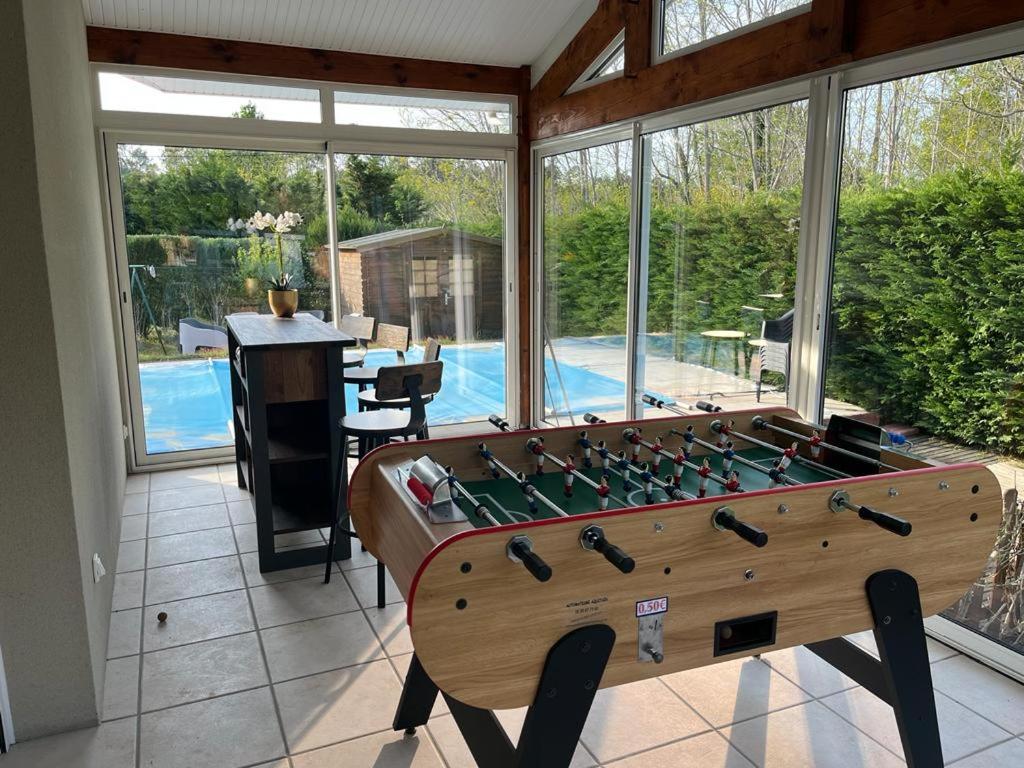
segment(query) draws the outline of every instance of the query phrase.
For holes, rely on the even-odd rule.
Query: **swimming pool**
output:
[[[147,453],[152,454],[226,446],[232,444],[229,423],[231,418],[229,369],[226,358],[139,364]],[[446,424],[485,419],[491,413],[505,414],[505,344],[500,342],[489,345],[469,345],[442,347],[441,358],[444,362],[443,385],[440,393],[427,408],[430,424]],[[599,409],[623,400],[623,382],[582,368],[562,363],[558,368],[566,388],[572,395],[573,406],[582,410]],[[367,354],[366,364],[374,366],[396,363],[394,352],[374,349]],[[349,413],[356,411],[356,388],[349,385],[346,389],[346,407]],[[408,362],[420,361],[423,350],[417,346],[408,356]],[[545,362],[550,381],[555,373],[549,360]]]

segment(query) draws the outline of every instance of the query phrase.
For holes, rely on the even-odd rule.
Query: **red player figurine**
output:
[[[601,476],[597,489],[595,489],[599,499],[599,507],[600,511],[606,511],[608,506],[610,491],[611,491],[606,474]]]
[[[822,439],[820,433],[817,429],[814,429],[809,440],[809,448],[812,460],[820,461]]]
[[[564,493],[566,497],[572,497],[572,486],[574,478],[574,473],[576,469],[574,462],[574,457],[570,454],[566,454],[565,461],[562,469],[564,480]]]
[[[728,492],[735,493],[739,491],[740,485],[739,473],[736,471],[732,471],[727,480],[725,487]]]
[[[653,452],[651,467],[652,472],[656,475],[659,473],[659,469],[662,458],[663,445],[661,436],[659,434],[655,439],[651,449]]]
[[[686,455],[683,446],[680,446],[673,459],[673,485],[677,488],[679,488],[681,483],[681,478],[685,467]]]
[[[798,442],[794,441],[789,448],[784,450],[781,458],[779,459],[778,466],[781,471],[785,472],[792,460],[797,456],[798,450]]]
[[[718,434],[718,438],[716,442],[716,446],[721,449],[725,447],[727,437],[732,431],[735,424],[735,420],[729,420],[728,424],[720,424]]]
[[[711,473],[711,467],[708,459],[706,457],[703,461],[701,466],[698,470],[699,479],[698,498],[704,498],[706,495],[708,482],[708,478]]]
[[[633,428],[628,438],[629,443],[632,445],[632,455],[631,462],[636,466],[639,462],[639,458],[641,447],[641,430],[638,428]]]
[[[777,460],[772,464],[772,469],[769,473],[768,489],[777,487],[779,476],[781,472],[780,468],[781,460]]]
[[[544,468],[544,442],[542,437],[535,437],[529,439],[527,446],[528,450],[534,454],[536,458],[536,474],[543,474]]]

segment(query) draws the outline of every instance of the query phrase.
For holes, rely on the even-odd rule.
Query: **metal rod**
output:
[[[777,453],[781,454],[785,451],[778,446],[747,435],[730,428],[727,435],[736,437],[747,442],[770,450]],[[795,455],[794,461],[834,475],[836,477],[848,478],[852,476],[850,475],[805,458],[799,455]],[[716,422],[712,422],[712,430],[714,423]]]
[[[538,491],[531,485],[534,489],[530,495],[543,503],[559,516],[566,517],[571,516]],[[516,473],[495,456],[492,453],[489,460],[511,479],[518,484],[520,483]]]
[[[668,458],[674,461],[675,456],[663,449],[660,451],[655,451],[652,443],[640,437],[640,444],[648,448],[653,453],[659,453],[664,457]],[[726,487],[728,480],[714,473],[710,473],[706,476],[724,487]],[[683,465],[699,472],[701,467],[687,460],[683,460]],[[744,492],[742,488],[738,488],[736,492]]]
[[[740,464],[751,468],[770,476],[772,474],[771,470],[760,465],[737,454],[733,456],[733,460]],[[724,449],[719,448],[713,444],[693,435],[694,442],[720,455],[724,455]],[[780,472],[777,476],[779,480],[788,485],[801,485],[801,482],[785,474]],[[682,437],[684,433],[672,427],[669,433]]]
[[[674,403],[668,403],[649,394],[645,393],[641,398],[644,403],[660,409],[664,409],[677,414],[685,416],[691,415],[688,411],[698,410],[710,413],[715,413],[723,410],[721,407],[707,401],[699,400],[695,403],[684,403],[680,404]],[[679,405],[685,406],[687,411],[682,410]]]
[[[880,467],[900,472],[899,468],[868,456],[859,454],[829,443],[821,441],[819,445],[842,455],[859,460]],[[786,435],[798,440],[809,443],[811,438],[770,423],[761,416],[756,416],[752,421],[752,425],[756,429],[766,428],[780,434]]]

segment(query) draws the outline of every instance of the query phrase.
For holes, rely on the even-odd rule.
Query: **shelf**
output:
[[[273,464],[328,459],[328,452],[325,446],[312,444],[309,434],[294,430],[280,432],[268,437],[269,462]]]
[[[240,404],[235,406],[235,413],[238,424],[242,426],[242,431],[246,441],[251,444],[251,433],[245,420],[244,406]]]
[[[272,507],[274,531],[275,535],[330,527],[332,520],[332,516],[327,499],[321,498],[314,499],[304,498],[299,495],[285,500],[275,502]]]

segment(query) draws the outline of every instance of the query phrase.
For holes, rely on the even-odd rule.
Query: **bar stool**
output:
[[[395,409],[402,410],[410,407],[410,402],[408,398],[402,398],[394,400],[382,400],[378,398],[376,389],[368,389],[357,393],[359,411],[365,411],[383,409]],[[435,338],[428,338],[422,361],[424,363],[433,362],[440,359],[441,346]],[[422,439],[429,439],[428,425],[425,421],[422,431]],[[424,397],[424,402],[428,404],[433,401],[434,395]]]
[[[411,340],[411,333],[409,327],[379,323],[377,327],[377,341],[378,345],[394,350],[400,364],[405,364],[405,355],[409,348]],[[358,366],[346,367],[343,373],[343,380],[345,384],[356,384],[360,393],[375,386],[379,369],[375,366],[364,366],[361,362]]]
[[[351,314],[341,317],[340,330],[356,339],[359,345],[357,349],[344,352],[344,368],[357,367],[363,366],[365,356],[368,350],[368,342],[373,339],[374,327],[376,323],[374,318]]]
[[[439,360],[434,362],[380,368],[377,387],[383,398],[389,400],[407,398],[410,404],[408,413],[393,409],[361,412],[345,416],[339,422],[342,444],[346,447],[351,436],[359,439],[359,459],[375,448],[386,444],[396,437],[407,438],[414,435],[420,435],[426,422],[425,397],[437,394],[441,385],[443,363]],[[342,500],[339,493],[335,506],[336,511],[328,543],[325,583],[329,583],[335,543],[338,532]],[[379,560],[377,564],[378,608],[385,608],[385,568]],[[341,490],[342,472],[347,472],[347,449],[341,452],[336,472],[335,488]],[[357,539],[357,534],[349,531],[340,532]]]

